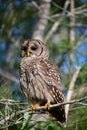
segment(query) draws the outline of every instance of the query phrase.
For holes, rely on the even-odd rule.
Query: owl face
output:
[[[34,58],[37,57],[35,58],[39,57],[43,57],[48,58],[49,56],[48,50],[43,42],[40,41],[35,39],[36,40],[32,39],[34,40],[28,40],[24,42],[21,48],[21,58],[32,57],[30,58]]]

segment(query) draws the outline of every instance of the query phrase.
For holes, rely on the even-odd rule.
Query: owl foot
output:
[[[51,106],[50,102],[47,102],[44,107],[44,109],[48,109],[49,111],[50,107],[50,104]]]
[[[36,105],[32,105],[30,108],[30,110],[35,110],[41,105],[39,104],[34,104]]]

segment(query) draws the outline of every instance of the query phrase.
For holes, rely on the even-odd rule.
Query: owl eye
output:
[[[35,45],[33,46],[31,46],[31,50],[35,51],[38,47]]]
[[[22,50],[26,52],[27,51],[27,47],[22,47]]]

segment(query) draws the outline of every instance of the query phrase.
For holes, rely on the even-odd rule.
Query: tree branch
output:
[[[13,75],[5,71],[2,71],[0,68],[0,75],[5,78],[9,80],[18,84],[19,84],[19,80]]]
[[[46,28],[48,20],[48,19],[45,18],[48,17],[50,9],[51,4],[51,0],[41,0],[39,7],[38,15],[37,18],[38,18],[36,23],[32,36],[32,40],[34,38],[38,39],[43,40]]]
[[[73,91],[73,88],[75,84],[76,80],[81,69],[81,66],[79,66],[76,70],[74,74],[70,83],[68,93],[66,97],[66,100],[67,102],[71,100],[72,95]],[[65,106],[66,114],[66,119],[67,119],[69,108],[69,104]]]
[[[14,112],[10,115],[6,116],[2,119],[0,121],[0,125],[2,125],[7,121],[12,120],[14,117],[19,115],[23,113],[32,111],[30,106],[29,108],[22,110]],[[71,104],[80,103],[78,102],[86,101],[87,100],[87,96],[85,97],[80,99],[74,100],[68,101],[70,102],[65,102],[51,105],[50,108],[58,107],[62,105]],[[37,111],[44,110],[44,106],[42,106],[38,107],[35,111],[36,112]],[[9,100],[8,99],[8,101],[9,101]],[[82,104],[81,103],[81,105],[82,105]],[[86,103],[86,105],[87,105],[87,104]]]
[[[45,38],[45,42],[47,42],[47,41],[56,30],[57,28],[58,30],[58,27],[62,21],[65,15],[66,10],[69,4],[69,2],[70,1],[66,0],[64,7],[64,9],[61,15],[61,17],[58,22],[57,20],[53,25],[51,29],[49,31]]]

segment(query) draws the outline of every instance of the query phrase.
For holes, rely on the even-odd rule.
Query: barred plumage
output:
[[[49,102],[52,104],[54,104],[64,102],[64,98],[63,91],[61,85],[61,79],[57,69],[56,68],[49,60],[49,52],[47,48],[44,43],[38,40],[29,40],[25,41],[21,48],[21,55],[20,72],[20,81],[23,92],[25,95],[29,103],[30,102],[33,104],[38,103],[41,105],[45,105],[45,103]],[[54,108],[48,110],[51,114],[52,115],[61,123],[65,123],[66,119],[65,118],[65,109],[63,105],[62,106]]]

